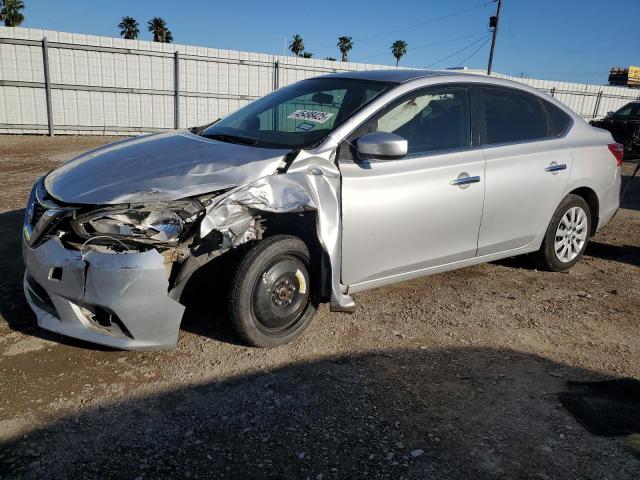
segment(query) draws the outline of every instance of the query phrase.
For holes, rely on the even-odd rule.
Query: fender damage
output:
[[[248,242],[260,239],[265,232],[265,226],[261,221],[263,213],[278,214],[312,211],[316,213],[316,231],[317,239],[328,259],[329,267],[321,273],[321,283],[330,290],[331,310],[351,312],[356,308],[351,297],[344,293],[340,281],[341,242],[340,235],[340,174],[335,164],[324,158],[299,152],[290,167],[283,167],[286,171],[263,177],[246,185],[236,188],[216,199],[208,209],[200,225],[199,238],[205,240],[215,233],[219,234],[219,240],[203,254],[199,251],[199,245],[195,242],[192,257],[187,261],[172,290],[172,296],[177,297],[193,272],[209,261],[233,248]]]
[[[313,212],[316,225],[315,234],[327,260],[321,270],[321,280],[333,310],[352,311],[355,303],[342,290],[340,283],[340,173],[335,164],[327,158],[302,151],[277,157],[272,154],[251,176],[246,168],[242,184],[213,194],[197,196],[201,209],[191,210],[195,224],[190,235],[171,245],[153,241],[137,245],[128,242],[126,248],[118,248],[119,240],[110,246],[95,242],[69,241],[63,220],[80,216],[81,208],[59,206],[57,197],[42,202],[34,188],[25,220],[24,256],[27,267],[24,285],[25,293],[41,327],[79,339],[123,349],[161,349],[175,346],[184,308],[179,302],[181,291],[193,273],[212,260],[239,246],[268,235],[269,224],[263,219],[284,214]],[[176,189],[128,191],[135,184],[105,183],[111,190],[118,189],[118,205],[105,204],[106,194],[104,189],[95,190],[103,203],[101,213],[121,220],[122,201],[167,205],[205,188],[203,183],[196,192],[192,186]],[[183,186],[192,174],[202,180],[203,167],[197,163],[184,171]],[[54,181],[62,179],[74,171],[65,169],[48,180],[48,187],[62,195],[64,188],[55,189]],[[54,201],[54,206],[46,205],[44,214],[34,222],[30,215],[48,201]],[[217,171],[217,185],[230,185]],[[112,154],[116,149],[104,149],[105,154]],[[132,229],[125,221],[122,228]],[[89,154],[94,158],[100,151]],[[180,133],[184,145],[185,135]]]

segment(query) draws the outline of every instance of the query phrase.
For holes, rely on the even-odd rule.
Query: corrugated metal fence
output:
[[[384,65],[349,63],[160,43],[33,29],[0,27],[0,133],[122,134],[126,135],[206,124],[275,89],[302,79],[330,72],[395,68]],[[600,116],[638,97],[639,92],[619,87],[606,87],[518,78],[514,79],[551,93],[585,118]]]

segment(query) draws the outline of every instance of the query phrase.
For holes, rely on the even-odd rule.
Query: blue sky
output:
[[[490,42],[482,36],[488,33],[488,17],[495,13],[495,4],[488,0],[427,0],[385,1],[373,0],[275,1],[241,0],[233,2],[174,0],[24,0],[26,19],[22,26],[100,35],[119,36],[117,25],[123,15],[134,16],[142,26],[141,39],[151,39],[145,22],[154,15],[164,17],[177,43],[282,54],[286,38],[298,33],[303,36],[306,49],[319,58],[340,56],[335,44],[339,35],[351,35],[355,44],[349,60],[391,64],[395,62],[390,53],[390,44],[399,38],[408,42],[408,54],[401,61],[401,65],[438,68],[458,66],[469,57],[465,64],[472,68],[486,68]],[[493,70],[509,74],[588,83],[606,83],[609,66],[640,65],[640,0],[503,0],[500,28]]]

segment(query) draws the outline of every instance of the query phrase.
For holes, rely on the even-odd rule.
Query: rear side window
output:
[[[543,103],[549,117],[549,132],[551,136],[559,137],[564,135],[568,130],[571,124],[571,117],[561,109],[544,99]]]
[[[549,137],[546,115],[539,98],[527,93],[505,88],[485,88],[481,89],[485,116],[486,132],[486,144],[495,144],[527,141]]]

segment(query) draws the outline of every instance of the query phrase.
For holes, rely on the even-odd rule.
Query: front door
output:
[[[409,273],[473,257],[476,253],[484,196],[484,159],[480,150],[473,148],[471,137],[471,112],[468,88],[462,86],[440,86],[425,88],[403,96],[374,116],[348,138],[353,145],[361,135],[375,131],[393,132],[408,140],[408,153],[403,159],[368,161],[359,159],[354,148],[341,148],[340,167],[342,174],[342,282],[348,286]]]

